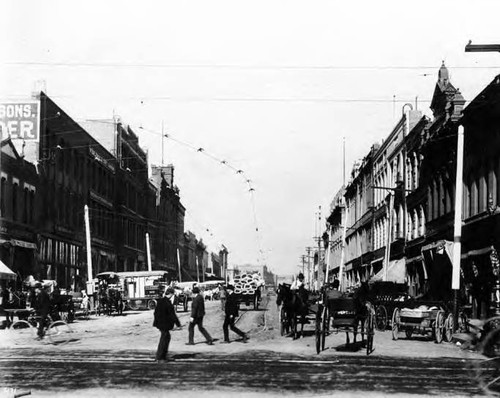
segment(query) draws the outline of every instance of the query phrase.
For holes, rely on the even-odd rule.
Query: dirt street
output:
[[[213,346],[206,345],[200,332],[195,328],[195,346],[186,346],[188,333],[189,311],[177,313],[183,327],[172,330],[171,353],[231,353],[247,351],[266,351],[307,356],[315,355],[314,320],[304,326],[304,337],[295,340],[280,335],[278,310],[276,304],[276,298],[272,293],[263,297],[262,308],[256,311],[242,304],[236,325],[250,336],[250,340],[246,343],[239,341],[239,336],[230,331],[231,344],[220,344],[223,339],[222,323],[224,318],[219,301],[207,301],[204,325],[216,342]],[[153,311],[125,311],[122,316],[92,316],[89,320],[78,319],[70,325],[74,332],[74,340],[58,348],[62,350],[83,350],[150,351],[153,357],[159,338],[159,331],[153,327]],[[450,343],[436,344],[428,338],[416,336],[410,340],[403,338],[393,342],[390,331],[381,332],[377,331],[374,340],[375,351],[370,355],[375,356],[393,356],[413,358],[422,358],[445,357],[465,360],[481,358],[478,354],[465,351]],[[327,335],[326,342],[326,350],[318,355],[322,358],[343,355],[366,355],[362,349],[357,352],[345,350],[345,333]],[[0,348],[26,347],[54,349],[48,342],[27,338],[14,345],[6,331],[0,330]]]

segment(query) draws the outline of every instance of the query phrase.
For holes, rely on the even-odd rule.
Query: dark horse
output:
[[[113,311],[115,311],[120,315],[122,314],[123,306],[123,301],[121,293],[118,289],[107,288],[105,289],[100,289],[98,294],[99,304],[99,314],[102,313],[106,315],[112,315]]]
[[[355,312],[354,317],[355,323],[353,329],[353,343],[356,343],[357,336],[359,324],[361,323],[361,327],[362,343],[364,342],[365,334],[365,326],[364,321],[368,314],[370,305],[369,300],[370,295],[369,286],[367,282],[362,282],[360,286],[355,289],[351,297],[353,298],[354,302],[354,310]],[[346,330],[346,345],[350,344],[349,334]]]
[[[308,313],[307,300],[307,292],[302,286],[298,291],[291,290],[291,285],[287,284],[279,284],[277,291],[277,305],[282,306],[281,317],[282,327],[285,333],[291,333],[295,340],[298,336],[297,328],[298,320],[300,317],[301,329],[301,336],[303,332],[303,326],[306,321],[306,317]]]

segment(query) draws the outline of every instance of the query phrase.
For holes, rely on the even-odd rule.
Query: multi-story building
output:
[[[343,260],[342,256],[344,244],[344,226],[346,221],[345,218],[345,187],[342,187],[336,194],[330,205],[330,213],[327,218],[328,246],[329,253],[328,254],[328,264],[329,274],[328,276],[329,280],[333,280],[333,276],[338,278],[340,269],[340,265]]]
[[[178,276],[178,262],[177,251],[179,247],[179,236],[183,235],[184,227],[184,223],[185,209],[180,200],[179,190],[174,184],[174,169],[173,165],[161,166],[154,166],[153,164],[151,181],[156,189],[156,212],[155,221],[153,225],[154,230],[152,240],[152,250],[154,257],[154,269],[167,269],[174,277]]]
[[[92,264],[94,276],[98,272],[115,269],[115,248],[116,230],[114,212],[114,204],[116,192],[116,177],[117,165],[116,158],[74,120],[46,95],[42,91],[40,95],[41,111],[40,140],[38,166],[39,167],[40,193],[39,265],[43,279],[55,279],[63,288],[78,285],[81,289],[86,278],[87,270],[83,251],[85,247],[84,214],[84,204],[89,205],[91,236]]]
[[[344,256],[345,266],[344,270],[346,279],[345,286],[349,287],[367,278],[371,271],[371,263],[373,259],[372,237],[373,211],[373,159],[378,148],[376,145],[371,148],[369,152],[362,161],[355,164],[352,171],[350,180],[345,189],[345,201],[346,211],[345,218],[346,222],[345,251]]]
[[[23,279],[30,275],[40,277],[37,267],[37,234],[39,199],[39,183],[35,165],[24,159],[17,151],[10,138],[6,138],[1,143],[1,154],[0,175],[1,179],[0,192],[0,260],[15,273]]]

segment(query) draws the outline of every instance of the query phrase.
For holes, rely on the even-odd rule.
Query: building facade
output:
[[[1,142],[1,154],[0,175],[1,179],[0,192],[0,260],[23,280],[29,275],[37,275],[38,271],[37,267],[38,243],[37,235],[39,198],[39,181],[35,165],[24,159],[17,151],[10,138],[7,138]]]

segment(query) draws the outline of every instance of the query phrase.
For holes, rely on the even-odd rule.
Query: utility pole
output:
[[[308,282],[309,286],[308,287],[310,291],[312,287],[311,280],[311,260],[312,256],[310,254],[312,249],[315,249],[312,247],[306,247],[307,252],[308,266]]]
[[[152,271],[151,255],[150,246],[149,234],[147,231],[145,235],[146,245],[147,257],[148,271]]]
[[[302,274],[305,275],[305,261],[306,255],[302,255],[301,257],[302,263]]]
[[[179,282],[182,282],[181,270],[180,253],[179,248],[177,248],[177,252],[178,268],[178,276]]]
[[[84,205],[84,219],[86,238],[86,245],[87,267],[87,293],[90,299],[90,306],[92,311],[94,308],[94,301],[93,297],[94,291],[92,269],[91,244],[90,226],[89,217],[89,210],[88,205]]]

